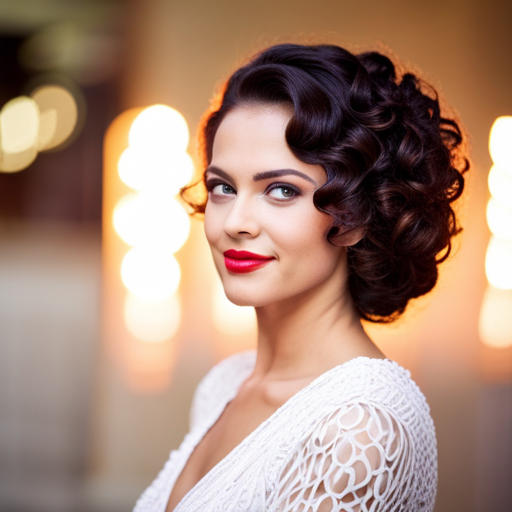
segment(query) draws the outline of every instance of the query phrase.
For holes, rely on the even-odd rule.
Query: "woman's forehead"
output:
[[[286,113],[278,110],[271,110],[262,108],[257,110],[253,107],[250,108],[238,108],[228,113],[221,123],[216,133],[212,150],[212,164],[219,158],[224,159],[254,159],[259,160],[269,158],[288,158],[293,156],[285,141],[285,132],[289,117]]]
[[[285,131],[291,116],[289,110],[277,105],[248,105],[238,107],[228,112],[220,124],[217,130],[214,141],[214,146],[220,137],[228,137],[234,141],[243,141],[247,138],[251,138],[257,143],[278,141],[285,143]]]
[[[243,173],[251,174],[277,169],[295,169],[309,175],[317,182],[323,182],[325,173],[321,166],[307,164],[298,159],[290,149],[286,142],[285,131],[291,116],[290,109],[276,105],[265,105],[255,106],[239,107],[228,113],[220,124],[214,139],[211,166],[222,169],[229,173]]]

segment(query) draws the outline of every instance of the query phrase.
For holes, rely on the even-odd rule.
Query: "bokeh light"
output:
[[[40,118],[37,104],[29,97],[22,96],[9,101],[5,104],[0,112],[0,170],[7,172],[15,172],[25,168],[37,157],[37,143],[38,139]]]
[[[78,14],[84,4],[88,4],[92,2],[79,2],[75,5],[71,2],[65,2],[74,13],[75,21],[65,20],[66,16],[58,16],[59,20],[48,24],[44,23],[40,29],[24,40],[19,51],[19,58],[24,68],[39,73],[50,72],[68,76],[84,86],[95,86],[112,78],[118,70],[121,64],[119,41],[115,34],[99,27],[91,31],[91,24],[93,18],[85,18]],[[41,1],[33,3],[35,9],[47,12],[44,18],[50,21],[52,17],[49,13],[56,7],[48,7],[59,2],[46,4]],[[25,15],[37,19],[39,15],[24,5]],[[98,4],[91,9],[98,11]]]
[[[173,337],[179,328],[181,319],[181,305],[179,297],[176,293],[166,299],[158,301],[148,301],[128,292],[126,296],[124,308],[124,316],[125,324],[130,332],[138,339],[145,342],[156,343],[162,342]]]
[[[508,240],[497,237],[492,237],[487,250],[485,264],[486,273],[489,283],[496,288],[505,289],[512,289],[512,240]],[[510,313],[512,316],[512,308]]]
[[[55,135],[57,128],[57,110],[54,108],[50,108],[40,113],[40,125],[37,143],[37,149],[42,150],[50,145]]]
[[[37,156],[37,151],[34,147],[27,150],[19,153],[10,154],[8,153],[0,153],[0,172],[4,172],[9,173],[20,171],[26,168],[34,161]]]
[[[490,192],[495,201],[496,201],[504,207],[512,208],[512,173],[508,173],[497,166],[493,166],[489,173],[488,180],[488,184]],[[512,139],[511,141],[511,147],[512,145]]]
[[[178,263],[172,254],[138,247],[130,250],[124,257],[121,266],[121,277],[125,287],[135,295],[145,300],[156,301],[165,299],[169,297],[177,290],[180,279],[180,268]]]
[[[15,172],[26,168],[34,161],[39,151],[51,149],[61,145],[68,139],[75,129],[78,117],[78,109],[73,95],[64,87],[53,85],[45,85],[35,90],[30,97],[22,96],[13,99],[6,103],[0,112],[0,171],[7,172]]]
[[[163,148],[155,148],[150,151],[136,147],[128,147],[121,156],[118,166],[119,176],[126,185],[137,191],[166,191],[173,195],[177,194],[181,188],[192,180],[194,169],[193,160],[187,152],[173,152]]]
[[[160,249],[173,253],[180,249],[187,239],[190,231],[190,219],[181,205],[171,196],[167,194],[142,194],[134,193],[127,195],[120,199],[114,210],[113,217],[114,228],[120,237],[127,243],[133,247],[142,247]]]
[[[144,109],[131,109],[118,116],[110,126],[105,137],[103,227],[106,307],[112,314],[106,313],[105,330],[113,344],[113,354],[123,370],[125,382],[136,391],[153,392],[161,391],[168,387],[177,349],[177,337],[182,317],[180,285],[181,268],[174,254],[184,245],[190,233],[191,221],[184,207],[176,197],[181,187],[190,181],[194,173],[194,164],[186,151],[188,143],[188,128],[183,116],[169,107],[158,105]]]
[[[239,335],[251,333],[256,329],[256,317],[254,308],[249,306],[238,306],[229,301],[224,292],[223,286],[221,280],[217,279],[214,287],[213,302],[213,321],[216,328],[219,332],[229,335]]]
[[[0,112],[1,146],[3,152],[10,153],[16,153],[24,151],[35,146],[37,139],[39,128],[39,110],[37,104],[30,98],[22,96],[14,99],[6,103]]]
[[[489,285],[484,295],[479,318],[479,332],[481,340],[490,347],[497,348],[512,346],[512,116],[503,116],[496,119],[491,129],[489,141],[489,148],[494,164],[489,173],[488,181],[491,197],[488,203],[486,213],[488,226],[493,235],[489,243],[486,255],[485,268]]]
[[[130,146],[152,151],[154,148],[165,149],[171,152],[175,152],[182,153],[186,151],[189,143],[189,132],[187,123],[184,117],[176,110],[168,106],[162,105],[154,105],[146,109],[137,116],[132,125],[129,134],[129,142]]]
[[[512,290],[502,290],[489,285],[484,295],[479,322],[479,335],[483,343],[493,348],[505,348],[512,345]]]
[[[512,116],[501,116],[496,119],[490,131],[489,146],[489,151],[493,161],[496,166],[512,175]]]
[[[78,108],[75,100],[70,91],[63,87],[58,85],[45,85],[36,89],[31,95],[34,102],[38,105],[42,118],[46,118],[44,123],[41,124],[42,133],[39,138],[40,142],[39,147],[40,151],[52,149],[57,147],[64,143],[72,134],[76,126],[78,118]]]
[[[487,221],[491,232],[496,236],[510,240],[512,240],[512,203],[511,201],[510,206],[506,207],[502,203],[498,203],[495,199],[491,197],[487,206]]]

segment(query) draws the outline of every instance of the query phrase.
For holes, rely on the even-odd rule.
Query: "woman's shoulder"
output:
[[[410,371],[399,364],[395,361],[387,358],[373,358],[362,356],[354,358],[339,366],[345,379],[349,378],[354,379],[358,386],[364,385],[368,387],[379,386],[386,384],[393,384],[405,388],[409,388],[412,390],[419,390],[417,384],[412,380]]]
[[[367,403],[390,410],[405,420],[412,419],[412,415],[420,413],[426,416],[430,416],[430,409],[424,395],[417,384],[411,377],[411,372],[392,360],[388,359],[379,359],[364,357],[357,357],[327,372],[326,384],[327,392],[332,396],[334,401]]]
[[[204,420],[208,418],[216,408],[233,398],[244,380],[248,377],[254,367],[256,359],[256,351],[245,351],[234,354],[222,360],[210,369],[206,375],[202,378],[197,387],[193,399],[190,414],[190,426],[193,428]]]
[[[407,370],[391,360],[357,357],[324,373],[311,388],[297,409],[294,442],[287,438],[273,467],[276,483],[270,498],[277,508],[286,511],[296,510],[306,505],[312,497],[318,503],[343,502],[365,510],[372,504],[378,509],[390,503],[409,504],[411,510],[433,510],[437,477],[437,453],[434,427],[425,398]],[[318,466],[323,468],[322,474],[315,470]]]
[[[239,387],[243,381],[250,373],[254,367],[256,359],[256,351],[245,351],[233,354],[214,365],[203,378],[198,385],[197,390],[203,392],[207,390],[221,392]]]
[[[256,350],[248,350],[233,354],[223,359],[214,366],[212,368],[209,373],[216,374],[216,375],[235,374],[242,373],[253,369],[256,361]]]

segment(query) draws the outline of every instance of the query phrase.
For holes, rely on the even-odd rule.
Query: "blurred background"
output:
[[[439,485],[436,512],[509,511],[512,500],[512,289],[512,211],[512,178],[498,173],[511,162],[511,126],[505,119],[495,140],[509,132],[490,158],[488,143],[491,127],[498,116],[512,115],[512,3],[501,0],[450,0],[425,2],[362,0],[259,0],[0,0],[0,511],[113,512],[130,510],[187,431],[190,400],[196,384],[214,363],[229,354],[255,346],[253,312],[229,307],[219,288],[200,221],[188,218],[174,197],[180,185],[201,169],[194,140],[199,120],[222,81],[251,53],[276,42],[332,42],[356,51],[385,47],[432,82],[457,112],[470,135],[473,157],[466,195],[459,208],[465,232],[458,238],[454,255],[444,266],[435,292],[415,302],[397,325],[367,328],[387,355],[409,369],[428,399],[437,429],[439,450]],[[488,188],[488,176],[494,159],[495,171]]]

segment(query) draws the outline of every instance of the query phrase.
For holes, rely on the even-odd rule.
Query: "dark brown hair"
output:
[[[360,317],[373,322],[391,322],[403,313],[409,300],[430,292],[437,280],[439,263],[447,258],[451,249],[451,238],[460,231],[451,203],[462,194],[464,183],[463,173],[470,167],[464,154],[462,133],[456,121],[442,116],[436,91],[409,72],[397,78],[394,63],[387,57],[374,51],[357,55],[332,45],[305,46],[286,44],[267,48],[230,77],[221,93],[220,101],[208,114],[202,127],[202,147],[205,164],[210,164],[215,133],[226,114],[237,106],[258,104],[286,104],[294,109],[285,133],[287,144],[295,155],[305,163],[323,165],[328,181],[314,193],[315,208],[332,216],[335,226],[329,234],[329,241],[340,244],[347,233],[359,230],[365,234],[358,243],[348,248],[349,290]],[[204,212],[205,202],[189,202],[196,213]]]

